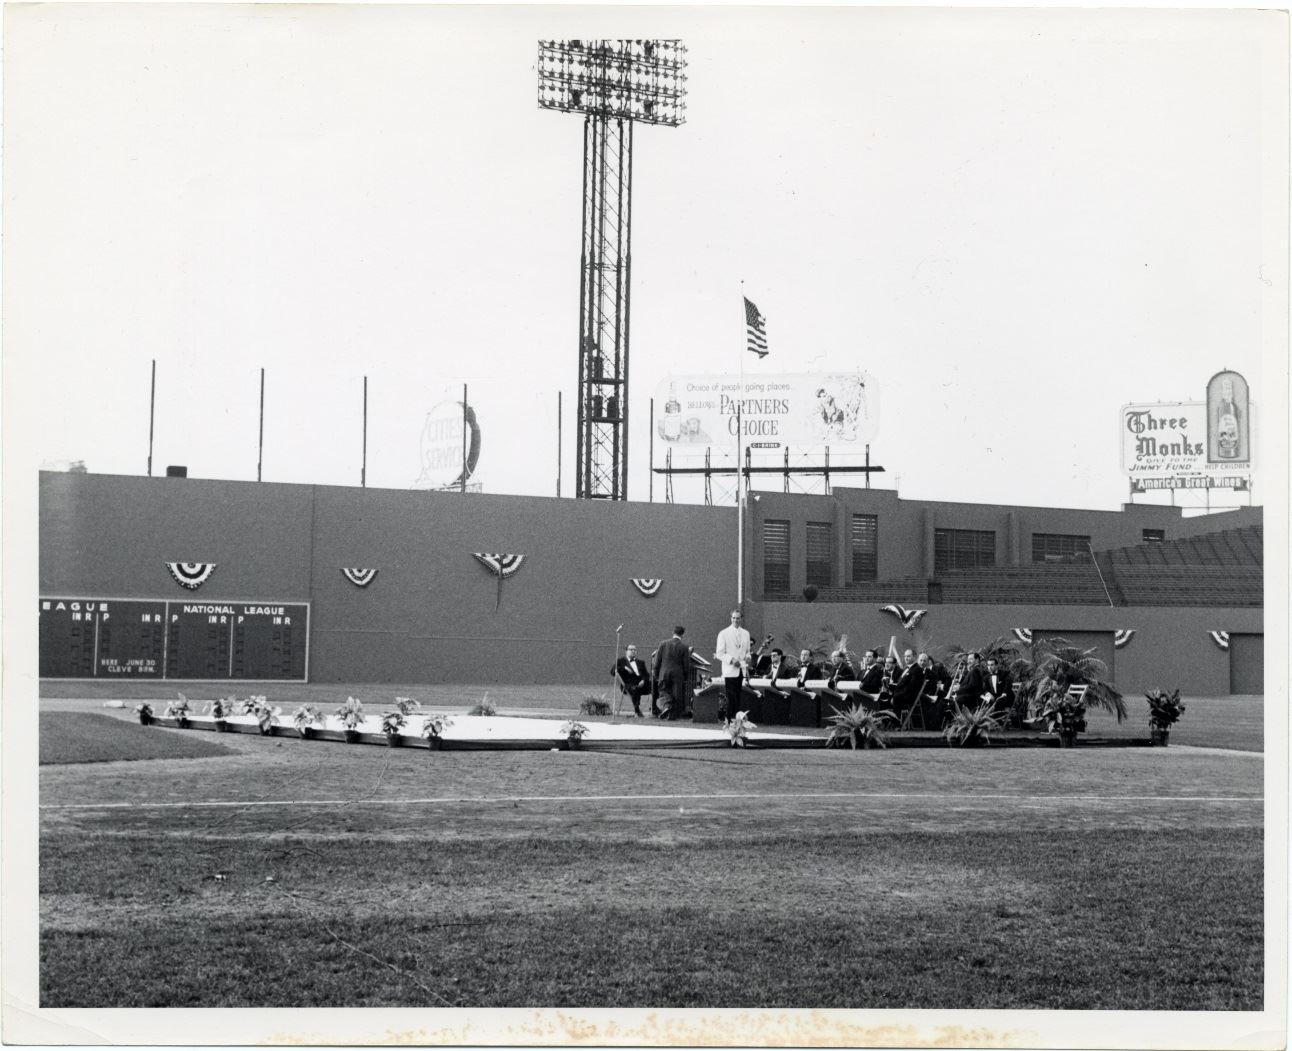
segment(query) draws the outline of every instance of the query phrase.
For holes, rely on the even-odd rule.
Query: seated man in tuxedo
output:
[[[965,658],[965,665],[960,675],[959,683],[955,695],[955,702],[962,707],[970,710],[975,709],[983,702],[982,696],[985,691],[982,669],[979,664],[980,657],[977,652],[969,652]]]
[[[984,692],[990,694],[994,714],[1000,716],[1007,715],[1012,708],[1014,700],[1011,677],[1008,672],[1000,666],[999,662],[994,656],[987,660],[987,667],[984,676]]]
[[[898,673],[892,687],[892,706],[899,715],[912,709],[917,702],[923,688],[925,676],[924,668],[916,660],[912,651],[906,650],[904,665]]]
[[[827,677],[820,665],[812,660],[811,650],[804,649],[800,651],[798,666],[795,675],[798,684],[801,688],[806,681],[819,679]]]
[[[866,650],[863,656],[863,669],[860,676],[860,691],[871,700],[878,700],[883,687],[883,666],[878,663],[876,654],[874,650]]]
[[[897,658],[891,654],[884,659],[881,676],[881,684],[879,694],[880,701],[886,703],[891,702],[894,690],[899,673]]]
[[[773,680],[795,677],[797,669],[792,660],[787,659],[780,648],[774,648],[758,661],[756,672],[757,677],[764,677]]]
[[[830,655],[830,664],[824,671],[833,689],[840,680],[853,680],[857,673],[849,661],[845,652],[841,650],[835,650]]]
[[[630,696],[636,717],[644,717],[640,706],[641,698],[644,694],[651,692],[651,678],[644,662],[637,657],[637,649],[635,645],[626,646],[625,655],[616,661],[615,671],[624,690]],[[652,714],[658,714],[658,704],[652,696]]]

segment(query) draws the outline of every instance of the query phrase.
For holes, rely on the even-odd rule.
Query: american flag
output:
[[[747,349],[762,358],[769,353],[767,340],[765,319],[756,306],[745,296],[744,301],[747,335]]]

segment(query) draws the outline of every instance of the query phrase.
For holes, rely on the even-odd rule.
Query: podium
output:
[[[722,677],[716,677],[694,694],[692,714],[694,723],[720,723],[719,709],[725,702],[725,685]],[[763,712],[762,697],[759,691],[751,688],[748,682],[742,682],[741,701],[738,710],[748,712],[748,718],[757,725],[763,722]]]

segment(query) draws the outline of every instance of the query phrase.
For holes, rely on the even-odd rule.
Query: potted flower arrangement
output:
[[[163,713],[163,718],[175,718],[177,728],[187,728],[190,704],[186,697],[183,693],[179,693],[177,700],[168,702]]]
[[[425,718],[420,732],[422,737],[426,739],[430,750],[441,750],[444,730],[453,723],[449,716],[437,714],[438,715],[429,715]]]
[[[736,717],[723,724],[728,735],[730,745],[734,747],[746,747],[748,731],[757,729],[757,725],[749,721],[748,712],[737,712]]]
[[[322,712],[315,706],[308,704],[303,704],[292,714],[292,722],[299,735],[303,738],[309,738],[313,726],[324,724],[325,718]]]
[[[891,710],[871,710],[860,704],[853,704],[847,710],[837,712],[830,719],[832,726],[826,740],[827,747],[842,747],[846,742],[854,749],[886,748],[886,738],[881,729],[886,719],[896,722],[896,714]]]
[[[151,704],[145,701],[139,704],[134,708],[137,714],[141,725],[146,726],[150,725],[153,720],[153,710]]]
[[[203,712],[211,714],[217,732],[226,732],[228,728],[227,716],[233,713],[234,703],[232,698],[217,698],[203,703]]]
[[[249,697],[241,703],[241,713],[253,715],[256,719],[259,727],[259,732],[263,735],[271,735],[273,727],[277,722],[282,709],[270,706],[265,695],[254,695]]]
[[[1179,689],[1169,692],[1158,688],[1145,694],[1150,707],[1150,723],[1151,745],[1164,747],[1168,745],[1170,727],[1177,721],[1186,707],[1180,698]]]
[[[404,712],[397,709],[383,714],[382,721],[382,730],[386,737],[389,747],[399,747],[403,744],[401,733],[407,721],[407,717]]]
[[[346,701],[336,709],[335,714],[344,727],[345,740],[350,743],[358,742],[359,738],[358,726],[365,721],[366,717],[363,713],[363,703],[357,698],[348,696]]]
[[[579,749],[583,737],[588,731],[588,727],[574,720],[569,720],[560,729],[565,738],[565,747],[569,750]]]
[[[986,746],[990,744],[990,733],[1002,730],[1006,716],[993,713],[991,702],[985,702],[975,708],[967,708],[954,702],[954,713],[951,720],[942,731],[949,746],[968,747]]]
[[[1087,704],[1083,692],[1051,692],[1046,695],[1038,719],[1044,724],[1046,732],[1058,734],[1060,747],[1069,748],[1075,746],[1077,734],[1087,729],[1086,718]]]

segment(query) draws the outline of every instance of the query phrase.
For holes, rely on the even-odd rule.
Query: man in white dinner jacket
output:
[[[742,626],[742,613],[738,610],[732,610],[730,626],[722,630],[717,637],[715,658],[721,662],[725,691],[725,696],[719,710],[719,717],[724,720],[735,716],[740,702],[743,678],[751,651],[751,636]]]

